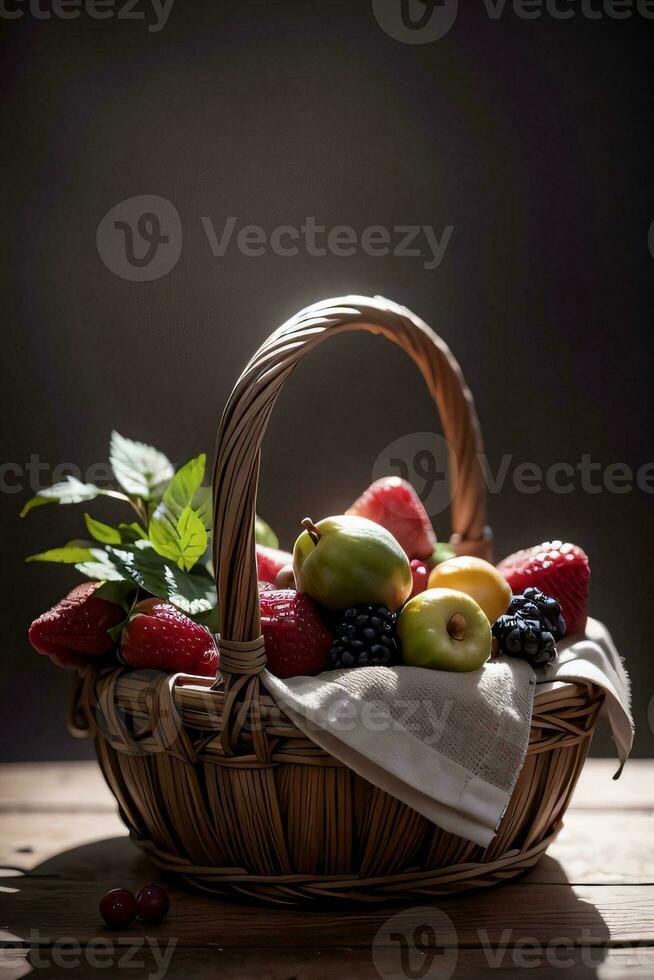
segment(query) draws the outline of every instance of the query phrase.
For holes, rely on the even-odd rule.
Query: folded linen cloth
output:
[[[486,847],[491,842],[515,785],[527,751],[534,695],[540,682],[548,686],[577,679],[591,681],[606,690],[605,710],[612,728],[622,768],[629,753],[633,739],[628,677],[605,626],[590,619],[585,637],[561,642],[558,662],[536,674],[525,661],[501,656],[475,672],[457,673],[402,666],[328,671],[316,677],[298,677],[282,680],[264,670],[262,678],[265,687],[302,732],[365,779],[415,809],[439,827]]]

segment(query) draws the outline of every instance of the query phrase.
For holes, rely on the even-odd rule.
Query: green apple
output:
[[[398,619],[397,630],[402,646],[402,659],[404,664],[442,670],[463,671],[478,670],[489,658],[491,651],[491,628],[487,617],[476,601],[468,595],[454,590],[437,588],[428,590],[416,596],[405,605]]]
[[[302,522],[305,529],[296,540],[293,552],[293,566],[297,589],[308,594],[329,609],[344,610],[353,606],[370,603],[383,604],[391,611],[395,611],[406,601],[412,590],[412,574],[407,556],[395,538],[379,524],[359,516],[342,515],[326,518],[315,524],[308,518]]]

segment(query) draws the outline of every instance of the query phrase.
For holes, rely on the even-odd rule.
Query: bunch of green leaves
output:
[[[175,470],[169,459],[153,447],[126,438],[113,431],[110,445],[110,464],[117,485],[115,489],[104,489],[69,476],[64,481],[40,491],[26,503],[20,515],[24,517],[34,508],[49,504],[63,505],[88,502],[102,496],[122,501],[132,508],[137,520],[108,525],[84,513],[87,537],[31,556],[26,560],[72,564],[86,577],[104,582],[97,594],[127,605],[129,595],[139,590],[169,601],[193,617],[215,623],[216,593],[209,556],[209,544],[212,521],[211,489],[204,485],[207,455],[201,454]],[[257,516],[256,541],[277,547],[278,543],[273,531]]]

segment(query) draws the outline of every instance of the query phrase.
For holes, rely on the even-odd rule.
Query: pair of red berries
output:
[[[108,927],[117,929],[129,927],[137,916],[147,925],[155,925],[161,922],[168,913],[170,906],[169,896],[165,890],[156,884],[149,884],[139,891],[136,896],[129,890],[125,888],[116,888],[109,891],[102,897],[99,907],[100,913]]]

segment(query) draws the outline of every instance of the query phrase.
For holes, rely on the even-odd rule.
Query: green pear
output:
[[[396,539],[382,526],[362,517],[342,515],[325,518],[316,524],[307,518],[302,522],[305,528],[295,542],[293,553],[293,566],[298,591],[305,592],[329,609],[342,610],[355,606],[371,603],[383,605],[395,612],[408,598],[412,590],[412,576],[408,558]]]

